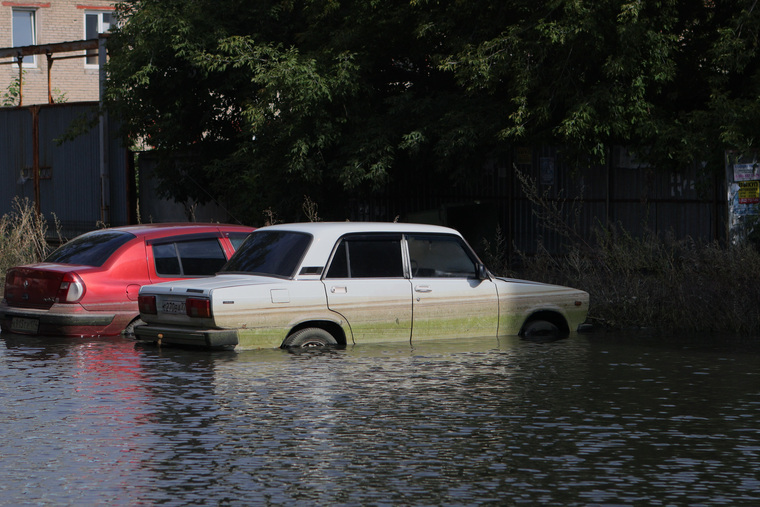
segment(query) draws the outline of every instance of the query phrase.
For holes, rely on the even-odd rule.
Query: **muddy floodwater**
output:
[[[517,339],[431,342],[420,345],[370,345],[319,353],[291,353],[281,350],[209,352],[140,346],[125,338],[93,339],[32,338],[4,333],[0,335],[0,505],[458,505],[503,504],[586,505],[753,505],[760,501],[760,348],[739,344],[711,346],[688,343],[670,345],[606,336],[577,336],[546,344]]]

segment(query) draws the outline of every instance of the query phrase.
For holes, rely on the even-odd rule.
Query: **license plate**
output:
[[[29,333],[38,333],[39,321],[36,319],[22,318],[18,317],[14,317],[11,321],[11,331]]]
[[[182,314],[186,313],[185,307],[185,301],[165,301],[162,305],[162,313],[171,314]]]

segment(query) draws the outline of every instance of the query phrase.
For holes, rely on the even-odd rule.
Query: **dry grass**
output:
[[[5,271],[11,267],[40,261],[45,258],[51,249],[46,239],[48,226],[43,216],[38,214],[28,199],[15,198],[13,202],[13,211],[0,217],[0,292],[4,289]]]
[[[523,261],[522,277],[577,287],[591,293],[591,306],[589,317],[591,322],[609,329],[647,329],[653,332],[682,334],[703,333],[751,336],[760,334],[760,290],[760,254],[751,246],[723,248],[716,244],[697,244],[687,238],[682,240],[649,234],[637,239],[613,228],[598,232],[595,249],[573,248],[568,255],[561,257],[553,256],[544,251],[536,256]]]
[[[543,225],[561,233],[568,241],[567,255],[554,255],[539,246],[537,254],[529,257],[521,254],[512,264],[502,253],[506,250],[503,238],[490,245],[484,257],[494,271],[500,274],[577,287],[590,293],[591,299],[589,320],[598,326],[610,329],[646,329],[654,333],[685,334],[701,333],[758,336],[760,331],[760,252],[751,245],[722,247],[716,243],[700,244],[689,238],[681,239],[649,232],[635,238],[619,226],[600,226],[591,240],[577,236],[574,227],[563,222],[562,216],[569,216],[571,221],[577,214],[547,200],[536,191],[534,183],[524,178],[522,189],[537,209],[536,216]],[[571,207],[582,206],[582,202],[576,200]]]

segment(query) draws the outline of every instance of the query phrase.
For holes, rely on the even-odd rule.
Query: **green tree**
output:
[[[464,92],[449,71],[435,66],[431,56],[439,38],[421,36],[417,24],[420,7],[403,0],[380,2],[322,0],[313,2],[205,0],[136,0],[119,4],[124,22],[109,41],[109,106],[121,116],[128,136],[148,143],[166,155],[161,166],[165,192],[179,199],[188,196],[204,201],[211,195],[231,203],[235,214],[251,221],[259,220],[261,209],[299,210],[304,195],[309,195],[327,216],[345,217],[340,205],[345,192],[360,193],[379,187],[398,171],[417,171],[432,167],[446,175],[472,157],[484,158],[479,148],[491,135],[490,144],[495,144],[495,120],[499,115],[491,98]],[[184,157],[169,159],[169,153],[182,153]]]
[[[438,64],[456,74],[458,83],[473,93],[484,91],[511,103],[510,112],[500,124],[500,138],[510,142],[545,142],[564,145],[573,160],[605,161],[606,148],[613,144],[626,144],[661,169],[672,169],[697,161],[710,161],[712,169],[721,170],[724,149],[749,149],[758,145],[758,35],[760,12],[754,0],[717,2],[711,0],[617,1],[554,1],[544,2],[514,2],[496,8],[497,2],[483,2],[475,9],[484,13],[489,6],[509,16],[490,13],[478,18],[479,34],[466,40],[475,31],[469,26],[450,21],[448,27],[460,36],[446,38],[453,42],[448,53],[441,55]],[[456,0],[443,15],[451,19],[457,4]],[[432,7],[433,1],[418,0]]]
[[[370,192],[402,174],[431,185],[461,184],[482,167],[483,162],[516,144],[533,145],[544,143],[566,146],[566,160],[573,164],[603,162],[612,144],[625,144],[665,170],[705,159],[716,169],[725,148],[749,149],[758,144],[758,14],[753,0],[573,1],[417,0],[256,0],[129,0],[118,5],[123,22],[109,41],[109,105],[123,119],[126,135],[154,146],[163,157],[160,169],[167,195],[204,201],[212,197],[226,201],[235,215],[251,223],[261,222],[261,209],[277,209],[284,220],[298,218],[304,194],[320,204],[320,214],[327,218],[343,218],[345,197]]]

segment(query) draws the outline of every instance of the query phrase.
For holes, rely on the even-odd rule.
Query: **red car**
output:
[[[184,224],[156,224],[129,226],[98,230],[84,234],[64,244],[48,256],[44,262],[11,268],[6,273],[4,298],[0,305],[0,329],[16,333],[50,335],[87,336],[130,334],[139,318],[138,293],[141,286],[159,282],[212,275],[220,269],[254,228],[234,225],[188,223]]]

